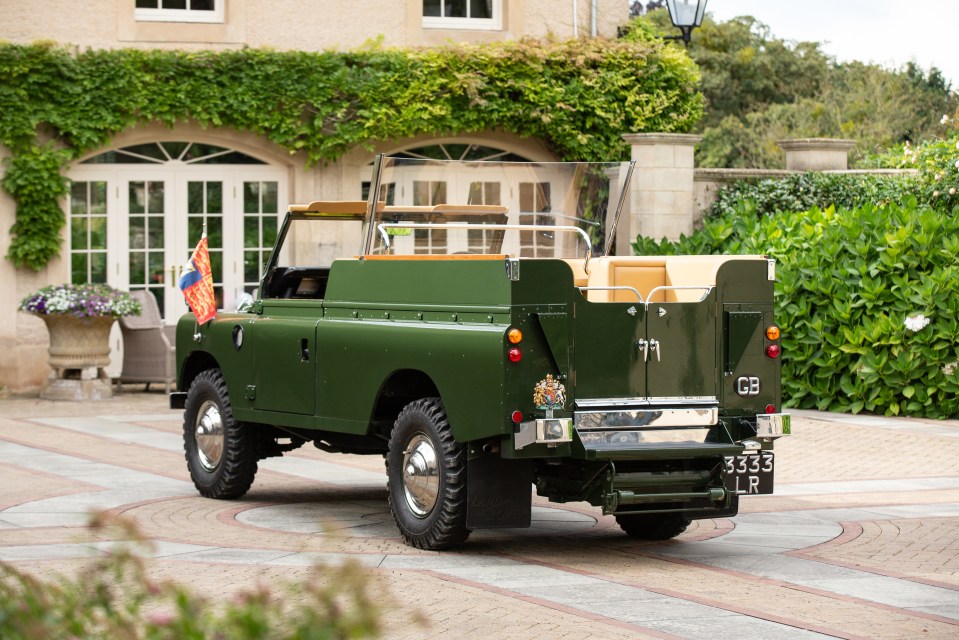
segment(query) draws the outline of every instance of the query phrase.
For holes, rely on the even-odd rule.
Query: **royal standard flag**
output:
[[[198,323],[203,324],[214,318],[216,314],[216,305],[214,295],[212,273],[207,238],[205,233],[198,243],[189,261],[185,266],[178,283],[181,290]]]

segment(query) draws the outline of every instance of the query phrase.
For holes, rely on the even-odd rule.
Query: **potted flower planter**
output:
[[[112,324],[119,316],[140,314],[140,305],[126,293],[102,284],[89,285],[66,285],[46,287],[22,300],[19,308],[38,316],[45,322],[50,336],[49,358],[48,363],[53,370],[49,383],[41,393],[41,398],[59,400],[97,400],[112,397],[112,391],[109,378],[104,369],[109,363],[109,337]]]

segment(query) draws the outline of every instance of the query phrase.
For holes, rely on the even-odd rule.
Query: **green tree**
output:
[[[959,98],[936,67],[926,72],[912,62],[897,70],[860,62],[838,63],[822,51],[819,42],[791,42],[773,36],[767,26],[749,15],[718,23],[707,15],[701,28],[695,32],[688,53],[699,66],[703,77],[701,88],[706,100],[706,112],[694,131],[705,136],[697,151],[699,166],[778,168],[784,167],[784,155],[775,142],[785,138],[812,137],[850,138],[858,142],[850,157],[853,164],[865,165],[875,154],[908,140],[914,143],[940,136],[942,114],[956,114]],[[642,33],[674,34],[667,12],[656,10],[632,22],[643,24]]]

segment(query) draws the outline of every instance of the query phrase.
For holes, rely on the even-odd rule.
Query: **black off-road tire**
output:
[[[686,530],[691,521],[678,513],[657,513],[653,514],[627,514],[615,516],[618,525],[630,536],[638,539],[651,540],[666,540],[676,537]]]
[[[185,456],[192,480],[199,493],[205,497],[219,499],[234,499],[243,496],[250,488],[257,470],[258,450],[256,435],[248,426],[234,420],[226,385],[220,369],[212,369],[201,372],[190,385],[185,406],[183,432]],[[198,434],[198,430],[211,430],[210,434]]]
[[[455,442],[441,400],[437,398],[425,398],[410,403],[401,411],[395,422],[391,433],[386,461],[389,503],[392,515],[406,543],[415,547],[428,550],[446,549],[465,541],[471,532],[466,526],[467,492],[467,459],[465,446]],[[430,451],[433,455],[432,472],[428,470]]]

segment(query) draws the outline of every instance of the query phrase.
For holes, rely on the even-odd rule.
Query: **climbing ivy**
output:
[[[137,123],[158,121],[172,127],[177,121],[192,120],[206,127],[227,127],[259,134],[292,152],[303,152],[310,164],[334,160],[353,147],[425,133],[451,134],[496,129],[544,139],[562,159],[607,160],[625,157],[627,149],[621,134],[647,131],[688,132],[703,113],[697,68],[680,48],[652,39],[631,42],[597,39],[564,41],[527,40],[478,46],[456,45],[426,49],[389,49],[374,45],[352,52],[281,52],[259,49],[192,52],[136,49],[75,51],[54,45],[0,45],[0,143],[10,151],[2,186],[18,204],[8,257],[15,265],[40,269],[58,253],[64,216],[57,202],[66,192],[65,170],[71,161],[108,143],[113,135]]]

